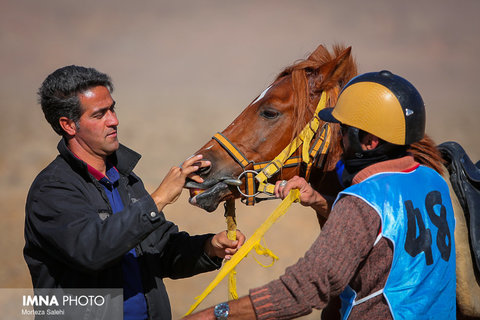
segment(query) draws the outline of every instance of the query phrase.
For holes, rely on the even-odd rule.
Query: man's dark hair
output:
[[[49,75],[42,84],[38,92],[39,97],[39,101],[46,119],[50,124],[56,133],[63,136],[65,133],[59,123],[60,117],[66,117],[72,120],[77,124],[83,112],[81,106],[78,94],[90,88],[97,86],[104,86],[108,88],[111,93],[113,90],[113,85],[109,76],[92,68],[70,65],[58,69]]]

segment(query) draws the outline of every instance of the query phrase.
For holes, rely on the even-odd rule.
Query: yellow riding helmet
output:
[[[419,141],[424,137],[426,116],[424,102],[419,92],[409,81],[388,71],[366,73],[358,76],[350,80],[341,91],[336,106],[332,108],[325,109],[319,112],[319,117],[323,120],[329,122],[337,122],[363,130],[393,144],[400,145],[407,145]]]

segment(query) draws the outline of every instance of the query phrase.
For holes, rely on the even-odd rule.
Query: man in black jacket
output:
[[[45,79],[39,91],[40,101],[45,117],[52,127],[62,138],[58,145],[59,155],[37,176],[30,189],[26,204],[25,241],[24,256],[30,271],[34,288],[123,288],[124,319],[171,319],[171,311],[167,293],[162,278],[181,278],[220,268],[223,257],[228,260],[245,240],[244,234],[238,233],[238,241],[227,240],[226,232],[193,236],[179,231],[177,226],[166,219],[162,211],[165,206],[176,201],[188,177],[200,183],[204,181],[194,173],[201,167],[211,165],[199,156],[188,159],[179,167],[173,167],[156,190],[151,195],[147,192],[141,180],[132,171],[141,156],[119,143],[117,136],[118,120],[115,113],[115,102],[111,96],[113,88],[110,78],[94,69],[75,66],[68,66],[56,70]]]

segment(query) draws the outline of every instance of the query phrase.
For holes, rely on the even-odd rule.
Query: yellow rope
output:
[[[217,274],[215,278],[207,287],[200,296],[195,298],[195,303],[190,308],[185,316],[191,314],[197,307],[223,279],[226,275],[230,273],[241,260],[254,248],[260,248],[260,242],[266,232],[280,217],[284,215],[293,202],[299,202],[300,193],[298,189],[293,189],[288,195],[245,243],[230,260],[226,262],[222,268]]]
[[[259,242],[254,248],[257,254],[265,256],[270,257],[272,258],[272,262],[268,265],[266,265],[261,262],[254,256],[255,261],[261,266],[265,268],[271,267],[279,258],[269,249],[265,246],[262,246]],[[265,244],[265,240],[263,237],[263,241]]]
[[[227,238],[231,240],[236,240],[236,231],[237,227],[235,211],[235,199],[230,199],[226,201],[225,210],[226,208],[225,214],[227,226]],[[228,292],[229,300],[234,300],[238,299],[238,296],[236,288],[236,272],[234,268],[229,274],[228,287]]]

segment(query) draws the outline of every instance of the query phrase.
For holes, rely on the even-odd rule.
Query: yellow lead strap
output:
[[[266,232],[280,217],[284,215],[293,202],[299,202],[300,193],[298,189],[295,189],[290,191],[290,192],[287,196],[254,233],[244,244],[230,260],[226,262],[222,268],[217,274],[213,281],[208,285],[201,295],[195,298],[195,303],[191,306],[189,310],[184,316],[191,314],[197,307],[223,279],[227,275],[231,272],[240,261],[253,249],[261,248],[260,242]]]
[[[225,205],[225,214],[227,226],[227,238],[230,240],[236,240],[236,231],[237,227],[235,209],[235,199],[227,199]],[[238,299],[238,296],[236,288],[236,269],[231,269],[233,270],[229,273],[228,288],[228,292],[229,300],[234,300]]]

